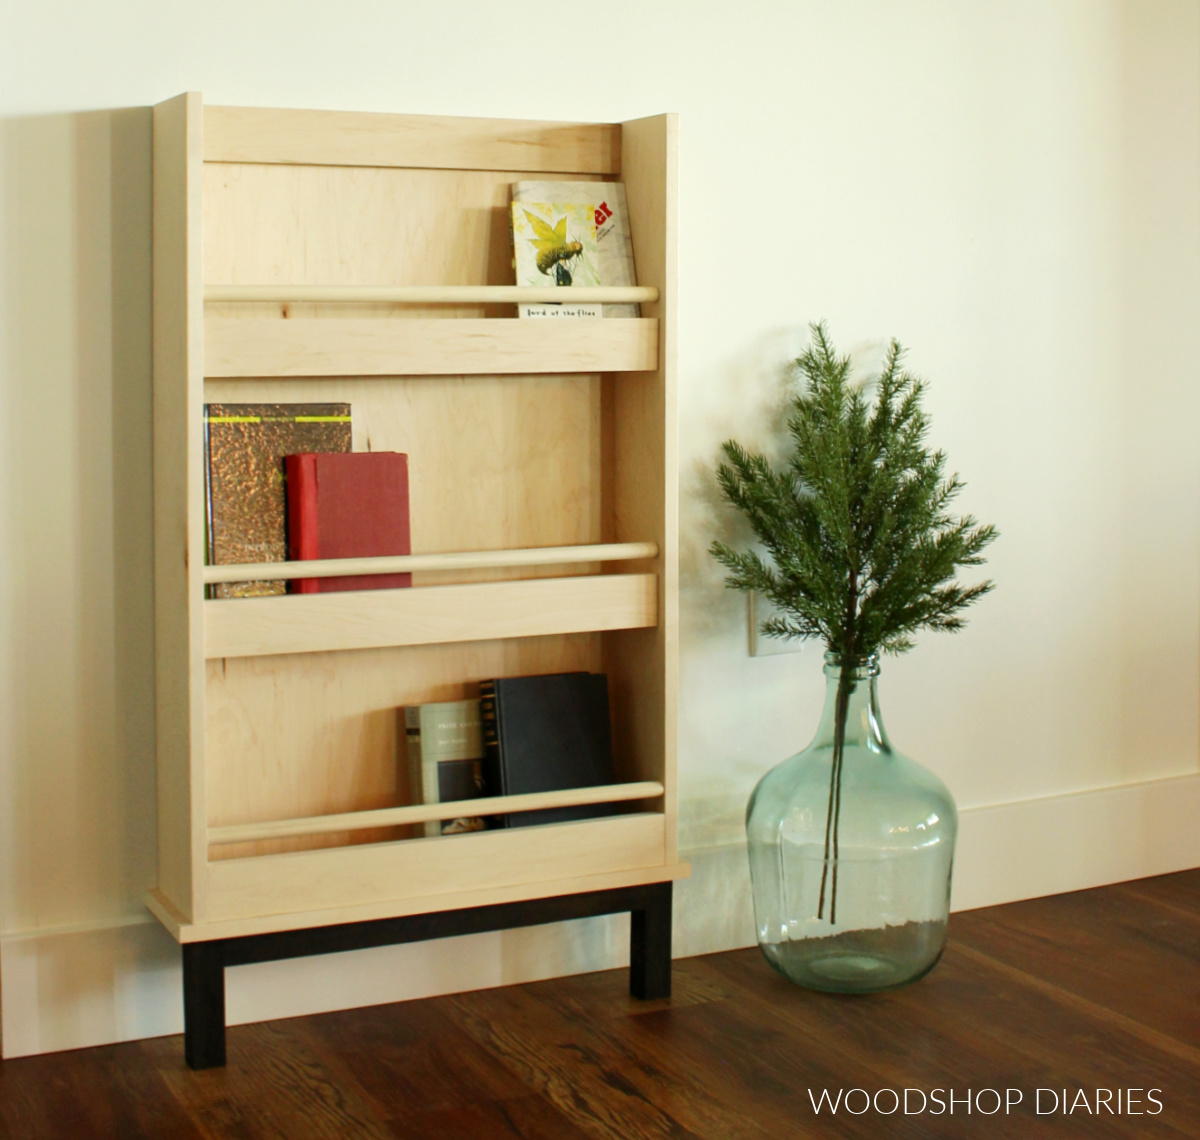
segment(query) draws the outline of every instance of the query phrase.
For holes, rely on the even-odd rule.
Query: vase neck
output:
[[[890,745],[883,724],[877,695],[878,657],[872,657],[851,668],[844,668],[832,654],[827,654],[824,672],[826,676],[826,698],[820,723],[811,747],[834,747],[839,700],[844,700],[846,708],[845,745],[883,752],[890,751]]]

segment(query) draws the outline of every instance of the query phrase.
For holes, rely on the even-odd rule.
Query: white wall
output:
[[[970,484],[960,504],[1001,529],[988,570],[999,584],[959,637],[927,637],[912,655],[886,664],[881,693],[894,743],[943,775],[965,810],[954,903],[973,906],[1200,864],[1200,387],[1200,11],[1194,0],[944,0],[784,0],[747,5],[565,1],[533,9],[465,0],[339,3],[9,0],[0,47],[0,748],[0,945],[6,1056],[177,1030],[181,1021],[176,952],[140,909],[141,890],[155,879],[149,472],[149,104],[191,88],[211,102],[587,120],[681,111],[682,844],[696,871],[677,897],[677,949],[690,954],[752,942],[740,821],[746,795],[762,771],[806,743],[822,697],[818,651],[749,659],[743,599],[724,590],[704,547],[734,524],[715,496],[710,470],[725,435],[772,447],[784,365],[804,343],[806,322],[826,317],[836,342],[869,363],[893,334],[911,347],[910,365],[929,379],[935,438]],[[230,1019],[247,1020],[619,964],[625,924],[610,920],[230,971]]]

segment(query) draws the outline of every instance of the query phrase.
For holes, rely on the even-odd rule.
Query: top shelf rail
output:
[[[656,303],[659,298],[659,290],[653,286],[597,287],[573,286],[569,288],[512,286],[366,286],[296,285],[211,285],[204,286],[204,300],[212,302],[351,303],[444,304],[534,303]]]

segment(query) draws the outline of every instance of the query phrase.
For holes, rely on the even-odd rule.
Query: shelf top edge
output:
[[[402,114],[389,112],[244,107],[213,105],[203,109],[204,162],[220,163],[320,165],[504,171],[535,174],[619,175],[621,167],[621,124],[583,123]]]

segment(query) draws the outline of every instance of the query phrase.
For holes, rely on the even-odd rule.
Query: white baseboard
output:
[[[965,810],[961,811],[954,877],[953,910],[966,910],[1200,867],[1200,773]]]
[[[962,811],[953,908],[969,909],[1200,866],[1200,774]],[[628,963],[628,917],[612,916],[563,924],[241,967],[227,971],[227,1014],[230,1025],[490,987],[621,966]],[[34,931],[0,937],[2,1056],[15,1057],[176,1033],[183,1030],[179,947],[149,916],[78,928]],[[754,924],[744,843],[683,852],[693,866],[693,877],[676,885],[674,944],[677,956],[683,957],[754,945]]]

